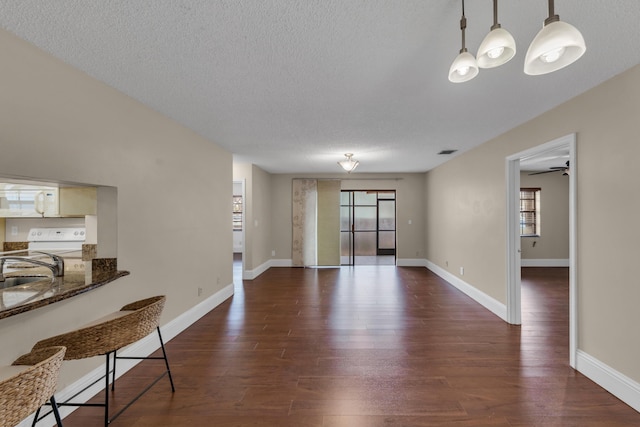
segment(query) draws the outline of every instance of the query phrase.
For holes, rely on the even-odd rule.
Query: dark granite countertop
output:
[[[113,267],[102,270],[89,267],[87,271],[82,270],[65,272],[64,276],[52,278],[49,270],[45,268],[33,268],[17,269],[13,271],[5,271],[5,278],[14,277],[32,276],[41,274],[48,276],[34,282],[0,289],[0,319],[26,312],[55,303],[92,290],[98,288],[119,278],[128,275],[129,271],[119,271]]]

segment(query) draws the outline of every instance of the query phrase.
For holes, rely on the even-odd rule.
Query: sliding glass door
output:
[[[340,217],[341,229],[341,265],[370,264],[379,264],[378,256],[387,256],[391,261],[395,261],[396,247],[396,215],[395,190],[374,190],[364,191],[342,190],[341,195]]]

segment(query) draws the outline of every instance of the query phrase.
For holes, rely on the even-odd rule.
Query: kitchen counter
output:
[[[52,278],[50,270],[43,267],[19,269],[5,269],[4,278],[40,275],[47,276],[38,281],[0,289],[0,319],[26,312],[58,302],[103,286],[121,277],[128,275],[129,271],[119,271],[115,268],[116,264],[116,259],[108,259],[106,263],[103,259],[95,259],[87,269],[83,268],[83,263],[76,260],[65,258],[65,266],[69,266],[69,272],[66,267],[64,276]],[[76,268],[80,264],[82,268]]]

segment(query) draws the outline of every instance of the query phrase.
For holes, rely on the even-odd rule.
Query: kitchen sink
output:
[[[20,276],[18,277],[5,277],[5,280],[2,282],[0,282],[0,288],[8,288],[21,285],[43,280],[52,279],[50,276]]]

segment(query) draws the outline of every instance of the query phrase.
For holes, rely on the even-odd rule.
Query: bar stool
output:
[[[168,375],[173,393],[175,389],[164,345],[159,326],[159,319],[163,309],[166,296],[156,296],[125,305],[118,311],[110,314],[70,332],[42,340],[35,344],[34,349],[56,345],[64,345],[67,349],[64,360],[73,360],[87,358],[101,355],[105,355],[105,375],[70,398],[72,399],[102,379],[105,379],[105,398],[104,403],[74,403],[67,401],[58,404],[58,406],[94,406],[104,407],[104,425],[106,426],[116,418],[164,376]],[[112,373],[111,390],[115,390],[116,364],[116,359],[135,359],[139,360],[156,359],[164,359],[166,370],[134,398],[123,408],[110,418],[109,413],[109,374]],[[117,356],[118,350],[143,338],[152,333],[156,329],[162,350],[162,357],[127,357]],[[113,369],[110,368],[110,361],[113,353]],[[33,425],[39,420],[37,413]]]
[[[56,389],[59,372],[65,352],[65,347],[56,346],[32,351],[31,353],[21,356],[10,366],[0,368],[0,427],[13,427],[35,411],[49,400],[58,426],[63,427],[54,396],[53,396]]]

